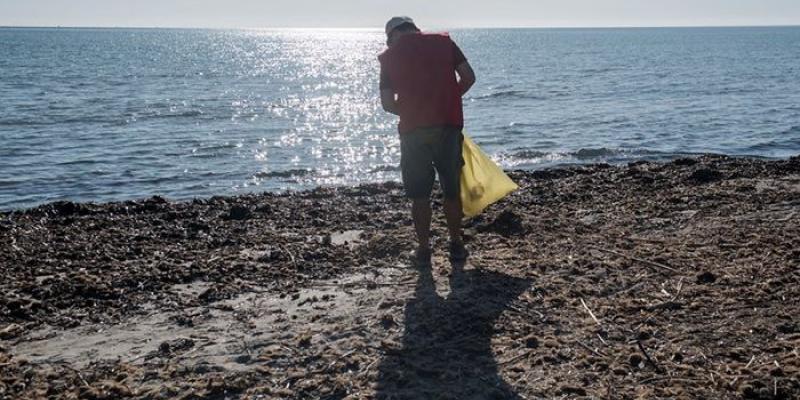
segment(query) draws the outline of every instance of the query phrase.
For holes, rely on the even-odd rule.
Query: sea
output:
[[[321,186],[350,185],[399,179],[399,142],[395,117],[382,111],[379,103],[377,55],[386,47],[381,30],[267,29],[216,30],[202,29],[0,28],[0,210],[9,211],[55,201],[100,202],[136,199],[159,195],[175,201],[265,191],[301,190]],[[477,84],[465,97],[466,133],[506,169],[537,169],[588,163],[622,164],[638,160],[662,161],[695,154],[710,153],[780,159],[800,154],[800,27],[714,28],[532,29],[456,29],[449,32],[476,70]]]

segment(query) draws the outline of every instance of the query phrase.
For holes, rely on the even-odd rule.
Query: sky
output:
[[[181,0],[0,0],[0,26],[81,26],[164,27],[253,28],[291,27],[312,28],[380,28],[391,15],[410,15],[424,28],[495,27],[580,27],[633,26],[721,26],[758,25],[800,25],[800,0],[459,0]]]

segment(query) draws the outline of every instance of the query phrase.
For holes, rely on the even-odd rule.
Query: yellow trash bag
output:
[[[519,187],[505,174],[503,170],[488,157],[468,136],[464,135],[462,154],[464,162],[460,181],[461,185],[460,194],[463,212],[466,217],[472,217],[479,214],[488,206],[496,202]]]

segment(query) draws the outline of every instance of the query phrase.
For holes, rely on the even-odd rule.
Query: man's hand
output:
[[[462,96],[467,93],[474,84],[476,80],[475,74],[469,62],[465,61],[456,67],[456,71],[459,77],[459,85],[461,89],[461,94]]]
[[[384,110],[395,115],[399,115],[399,111],[397,108],[397,101],[395,93],[393,89],[383,89],[380,91],[381,97],[381,103]]]

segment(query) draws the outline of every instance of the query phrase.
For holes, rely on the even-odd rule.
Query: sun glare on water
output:
[[[378,65],[376,57],[384,47],[382,34],[376,30],[285,29],[244,31],[240,33],[263,45],[261,52],[264,57],[249,60],[256,75],[262,76],[270,81],[272,102],[266,106],[269,117],[286,122],[286,129],[271,139],[261,140],[252,155],[262,166],[251,183],[258,184],[261,177],[272,176],[269,172],[278,169],[310,172],[291,176],[292,183],[306,183],[310,185],[331,185],[383,180],[391,178],[399,158],[399,146],[395,128],[395,121],[381,110],[378,98]],[[285,164],[275,165],[276,158],[282,160]]]

